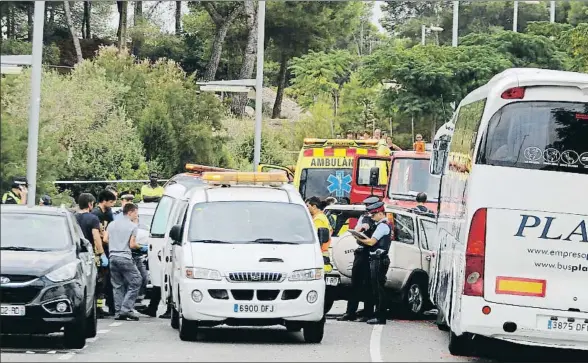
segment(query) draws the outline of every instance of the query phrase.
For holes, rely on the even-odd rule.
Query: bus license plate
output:
[[[547,329],[554,331],[561,331],[579,333],[588,333],[588,323],[581,319],[580,321],[570,322],[565,318],[561,318],[561,320],[553,321],[555,320],[549,320],[547,323]]]
[[[234,312],[237,313],[271,313],[275,312],[275,308],[274,305],[258,304],[234,304]]]
[[[326,277],[326,285],[331,286],[337,286],[339,283],[339,278],[337,277]]]
[[[0,315],[3,316],[24,316],[25,314],[25,306],[7,305],[2,305],[0,308]]]

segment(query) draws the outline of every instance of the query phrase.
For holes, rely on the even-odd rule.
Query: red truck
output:
[[[354,159],[350,197],[351,204],[359,204],[366,198],[373,194],[384,198],[385,204],[396,205],[406,208],[413,208],[418,204],[415,199],[418,193],[425,192],[428,198],[425,206],[436,213],[437,210],[440,180],[429,174],[429,164],[431,153],[427,151],[396,151],[390,156],[378,156],[356,155]],[[374,168],[378,168],[377,173]],[[378,182],[374,183],[377,178]]]

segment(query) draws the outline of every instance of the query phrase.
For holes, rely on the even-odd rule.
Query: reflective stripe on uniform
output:
[[[5,204],[9,197],[13,199],[16,203],[16,204],[20,204],[20,198],[17,196],[11,191],[9,191],[4,194],[2,198],[2,203]]]
[[[158,186],[155,188],[153,188],[149,185],[144,185],[141,189],[141,196],[144,197],[146,196],[151,197],[162,197],[164,193],[164,189],[162,186]]]

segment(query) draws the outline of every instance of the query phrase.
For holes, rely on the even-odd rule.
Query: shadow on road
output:
[[[537,347],[520,345],[502,341],[484,338],[479,340],[477,352],[480,357],[485,358],[489,358],[496,361],[511,362],[556,362],[560,363],[567,362],[588,362],[588,352],[584,352],[572,350],[548,348]]]
[[[45,335],[1,335],[1,352],[23,352],[30,351],[34,352],[49,351],[65,352],[70,351],[63,346],[63,334],[55,333],[57,334]]]
[[[199,328],[198,341],[209,343],[220,343],[265,344],[305,344],[301,332],[288,332],[285,328],[277,327],[269,329],[251,328],[216,327],[210,328]]]

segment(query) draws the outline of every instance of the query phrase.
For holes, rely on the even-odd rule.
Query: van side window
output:
[[[166,231],[167,223],[171,213],[174,201],[173,197],[166,196],[164,195],[158,204],[155,212],[153,218],[150,230],[151,237],[155,237],[164,238]]]
[[[460,107],[456,122],[455,129],[450,146],[450,156],[449,158],[450,170],[461,172],[467,172],[471,171],[473,153],[476,145],[476,139],[486,103],[486,98]]]
[[[400,214],[393,213],[394,229],[394,236],[393,240],[399,242],[409,244],[414,244],[414,240],[415,228],[414,221],[412,217]]]

